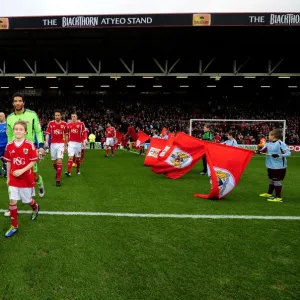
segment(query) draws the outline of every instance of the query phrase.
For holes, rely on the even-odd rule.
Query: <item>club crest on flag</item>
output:
[[[159,152],[162,150],[157,148],[151,147],[149,150],[148,156],[153,156],[151,157],[157,158],[159,153]]]
[[[178,148],[175,148],[166,160],[167,163],[177,168],[184,168],[188,166],[192,163],[193,159],[189,153],[185,152]]]
[[[26,148],[24,148],[23,151],[24,154],[28,154],[28,149]]]
[[[219,168],[214,167],[215,172],[217,177],[218,184],[220,197],[222,197],[231,192],[231,191],[235,186],[236,185],[235,180],[232,174],[227,170]]]

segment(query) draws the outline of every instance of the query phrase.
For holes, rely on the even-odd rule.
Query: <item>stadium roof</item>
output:
[[[90,76],[101,77],[120,76],[124,77],[161,76],[187,76],[191,77],[218,76],[249,76],[255,74],[259,76],[300,76],[300,64],[298,49],[299,29],[294,27],[190,27],[188,28],[122,28],[100,29],[70,29],[18,31],[0,31],[0,76],[6,77],[27,76],[40,77],[52,76]]]

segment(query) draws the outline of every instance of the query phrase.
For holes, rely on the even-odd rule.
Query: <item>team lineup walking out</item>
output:
[[[62,120],[62,112],[59,110],[55,110],[54,115],[54,120],[49,122],[46,132],[46,136],[45,147],[49,148],[49,139],[51,134],[51,142],[50,149],[51,159],[53,163],[53,166],[56,171],[56,186],[59,187],[61,186],[61,177],[63,165],[63,158],[68,148],[68,124]]]
[[[14,133],[13,129],[16,122],[21,120],[25,122],[27,126],[27,131],[25,137],[28,140],[33,143],[35,142],[35,138],[37,138],[38,146],[38,152],[40,160],[45,154],[44,145],[44,138],[39,119],[38,115],[33,111],[25,108],[25,103],[24,96],[19,93],[15,93],[12,97],[13,102],[14,112],[10,114],[7,118],[7,134],[8,142],[13,141],[14,137]],[[38,166],[36,163],[33,168],[34,172],[34,179],[38,186],[39,190],[39,196],[44,198],[45,190],[43,180],[41,176],[38,171]],[[11,216],[9,211],[4,214],[7,216]]]

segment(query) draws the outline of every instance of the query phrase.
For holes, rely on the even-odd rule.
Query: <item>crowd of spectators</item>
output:
[[[26,107],[35,110],[39,115],[42,127],[45,128],[47,124],[53,117],[53,111],[58,108],[62,111],[66,121],[70,119],[71,112],[76,112],[88,129],[96,135],[96,141],[100,141],[104,136],[106,123],[110,122],[122,132],[126,132],[128,124],[132,124],[137,130],[141,130],[150,135],[161,131],[164,126],[172,132],[184,131],[189,134],[190,128],[190,119],[230,119],[241,120],[237,122],[210,122],[214,135],[219,135],[221,139],[225,139],[226,132],[233,131],[239,144],[256,144],[262,135],[267,136],[269,131],[274,128],[283,126],[283,122],[247,122],[242,120],[287,120],[286,135],[286,143],[291,144],[300,144],[299,136],[300,110],[296,99],[288,100],[284,108],[274,105],[270,105],[270,99],[262,102],[259,98],[252,102],[239,100],[235,98],[231,99],[226,97],[217,98],[211,97],[207,100],[201,100],[172,94],[168,95],[138,95],[132,96],[125,94],[113,97],[107,96],[101,96],[47,97],[26,97]],[[204,122],[196,122],[192,122],[192,135],[201,138]],[[1,99],[2,111],[9,113],[12,107],[9,100]]]

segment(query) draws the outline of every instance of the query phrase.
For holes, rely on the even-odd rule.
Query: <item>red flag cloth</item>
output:
[[[194,194],[195,198],[196,197],[207,199],[220,199],[224,197],[230,193],[236,187],[240,180],[241,176],[251,159],[254,153],[253,151],[225,145],[207,142],[205,144],[205,151],[210,173],[212,186],[210,194],[206,195],[200,194]]]
[[[123,134],[118,131],[116,131],[116,137],[118,141],[117,143],[120,144],[123,138],[124,134]]]
[[[167,128],[164,127],[161,132],[161,136],[164,137],[166,134]]]
[[[123,137],[121,143],[121,144],[124,148],[127,144],[128,142],[130,140]]]
[[[205,142],[196,138],[195,138],[183,133],[178,133],[174,139],[172,145],[165,155],[163,160],[157,160],[157,162],[152,169],[153,172],[159,174],[165,174],[166,177],[173,179],[178,179],[194,167],[194,166],[201,158],[205,154],[204,146]]]
[[[133,126],[130,125],[128,128],[128,133],[130,136],[131,143],[133,141],[135,141],[137,140],[137,134]]]
[[[116,150],[118,146],[122,141],[124,134],[123,134],[118,131],[116,131],[116,137],[117,141],[114,146],[115,151]]]
[[[134,147],[135,145],[135,148],[139,149],[141,145],[145,143],[146,141],[150,139],[150,136],[149,136],[142,131],[139,131],[138,137],[136,141]]]
[[[152,167],[153,166],[157,163],[157,159],[159,154],[165,147],[168,141],[158,138],[151,138],[149,148],[148,148],[144,162],[144,165]]]
[[[158,157],[158,160],[162,160],[166,157],[165,156],[171,147],[172,147],[174,140],[175,137],[171,137],[167,140],[166,140],[167,142],[165,146],[161,152],[160,153]]]

